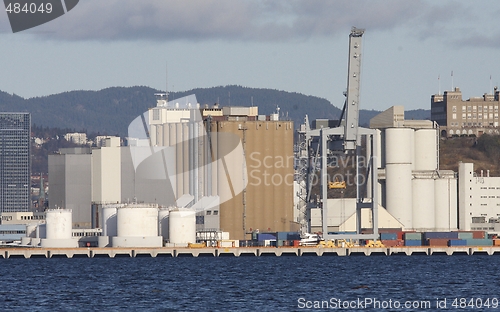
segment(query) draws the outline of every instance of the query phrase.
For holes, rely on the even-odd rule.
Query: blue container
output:
[[[289,234],[288,232],[287,240],[293,241],[294,240],[299,240],[301,239],[300,234],[301,233],[290,232]]]
[[[404,242],[405,246],[422,246],[422,241],[420,240],[405,240]]]
[[[398,237],[397,233],[381,233],[380,235],[380,239],[383,240],[397,240],[398,238]]]
[[[467,242],[466,240],[458,239],[452,239],[448,241],[448,245],[449,247],[458,246],[467,246]]]
[[[257,240],[259,241],[270,240],[274,240],[276,239],[275,235],[267,233],[259,233],[257,236]]]
[[[426,241],[429,239],[458,239],[458,232],[426,232],[423,234],[423,238],[425,242]]]

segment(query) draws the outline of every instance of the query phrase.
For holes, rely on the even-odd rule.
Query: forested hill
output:
[[[13,112],[30,112],[32,116],[32,123],[42,127],[49,127],[66,128],[93,133],[126,136],[129,123],[139,115],[156,105],[155,94],[160,91],[144,86],[134,87],[113,87],[97,91],[72,91],[48,96],[25,99],[14,94],[13,95],[0,91],[0,111]],[[296,125],[302,123],[306,114],[313,120],[318,118],[335,119],[340,116],[340,110],[325,99],[301,94],[276,90],[252,88],[232,85],[208,88],[200,88],[182,92],[170,93],[169,99],[179,98],[194,93],[201,105],[218,103],[222,106],[248,106],[253,105],[259,107],[259,114],[269,114],[276,111],[276,106],[280,107],[281,118],[293,120]],[[428,119],[430,115],[430,110],[406,111],[406,119]],[[360,124],[366,126],[370,118],[376,115],[379,111],[360,110]]]

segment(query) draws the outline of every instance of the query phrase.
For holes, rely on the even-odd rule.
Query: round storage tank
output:
[[[405,229],[413,229],[412,218],[412,175],[411,164],[387,164],[386,169],[386,208],[389,213],[402,223]]]
[[[457,189],[456,179],[452,178],[453,179],[435,179],[435,226],[437,231],[448,231],[456,229],[457,225],[456,222],[457,218],[456,203],[456,187]]]
[[[117,208],[120,206],[115,204],[111,204],[109,205],[104,205],[102,206],[101,215],[101,224],[103,232],[102,236],[117,236]]]
[[[435,200],[434,190],[435,188],[434,183],[434,179],[427,178],[427,179],[412,179],[413,193],[413,229],[420,231],[433,231],[435,228],[435,208],[434,210]]]
[[[437,167],[437,136],[436,129],[420,129],[415,131],[415,170],[435,170]]]
[[[170,212],[169,219],[169,242],[175,244],[179,244],[196,243],[196,220],[195,211],[188,209],[178,209]]]
[[[163,239],[168,239],[169,233],[169,216],[170,210],[167,208],[160,208],[158,212],[158,220],[159,224],[158,226],[159,232],[158,230],[158,235],[163,237]]]
[[[46,212],[46,239],[72,239],[72,209],[51,209]]]
[[[131,204],[117,208],[117,237],[151,237],[158,236],[158,210],[157,205],[137,204]]]
[[[413,156],[413,133],[414,133],[413,129],[405,128],[389,128],[385,130],[385,159],[386,165],[393,164],[411,164]]]

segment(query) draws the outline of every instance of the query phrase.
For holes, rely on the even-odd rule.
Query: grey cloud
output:
[[[413,34],[423,40],[432,37],[453,34],[450,23],[467,13],[464,7],[453,2],[443,4],[420,0],[411,1],[389,0],[362,0],[340,1],[315,0],[143,0],[86,0],[80,2],[77,7],[60,18],[39,27],[31,32],[42,38],[60,40],[99,40],[103,41],[124,40],[220,40],[271,41],[302,40],[314,37],[328,37],[343,33],[352,26],[374,30],[388,30],[405,26],[418,30]]]

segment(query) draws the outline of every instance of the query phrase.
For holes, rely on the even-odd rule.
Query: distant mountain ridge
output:
[[[50,127],[67,128],[94,133],[113,135],[127,136],[128,126],[132,120],[152,107],[156,106],[156,101],[154,93],[162,92],[146,86],[135,86],[133,87],[112,87],[96,91],[70,91],[48,96],[25,99],[16,95],[0,91],[0,111],[7,112],[30,112],[32,116],[32,123],[42,127]],[[307,113],[310,121],[320,118],[325,119],[338,119],[342,111],[325,99],[296,93],[269,89],[250,88],[234,85],[206,88],[199,88],[181,92],[169,93],[169,99],[180,98],[187,95],[194,94],[201,105],[218,103],[222,106],[258,106],[260,114],[269,114],[276,111],[276,106],[280,107],[280,118],[293,120],[296,125],[303,123],[304,117]],[[430,119],[430,110],[419,109],[405,112],[405,119]],[[360,122],[361,126],[367,126],[371,117],[381,112],[373,110],[360,110]]]

